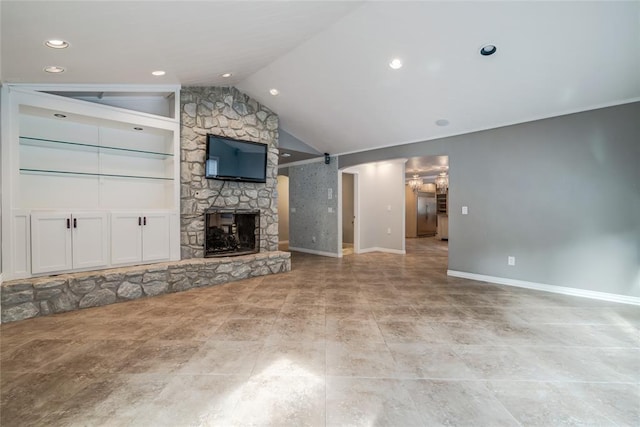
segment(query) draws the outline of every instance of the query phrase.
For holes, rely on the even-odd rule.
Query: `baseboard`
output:
[[[369,248],[361,249],[356,253],[361,254],[373,252],[382,252],[403,255],[407,254],[405,250],[399,250],[386,248],[376,247],[371,247],[373,248]]]
[[[320,251],[309,249],[304,248],[292,247],[291,246],[288,248],[289,252],[294,251],[306,253],[323,256],[332,257],[338,258],[339,257],[338,253],[335,253]]]
[[[451,270],[447,270],[447,275],[457,277],[498,284],[549,292],[566,295],[582,297],[606,301],[635,305],[640,305],[640,297],[636,297],[581,289],[569,287],[558,286],[505,278]]]

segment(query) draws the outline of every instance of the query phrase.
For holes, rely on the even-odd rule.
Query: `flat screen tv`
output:
[[[265,144],[248,141],[243,141],[211,134],[207,134],[205,174],[206,178],[225,180],[255,182],[266,182],[267,145]]]

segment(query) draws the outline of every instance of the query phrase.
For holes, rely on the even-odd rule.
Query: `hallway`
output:
[[[378,253],[347,256],[341,259],[294,253],[292,272],[125,303],[1,325],[1,425],[6,426],[41,425],[54,426],[106,425],[110,426],[265,425],[290,426],[395,425],[636,425],[640,424],[640,311],[637,307],[482,283],[446,276],[447,244],[433,239],[407,239],[407,256]]]

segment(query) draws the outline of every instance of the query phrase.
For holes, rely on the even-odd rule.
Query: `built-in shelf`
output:
[[[173,178],[162,177],[152,176],[140,176],[130,175],[110,174],[96,173],[80,172],[66,171],[54,170],[34,169],[20,168],[20,172],[30,174],[28,173],[41,174],[58,174],[69,175],[84,176],[105,177],[124,178],[145,179],[162,180],[173,181]]]
[[[116,147],[108,146],[101,146],[90,144],[56,140],[21,136],[20,141],[21,145],[41,147],[49,147],[58,145],[62,148],[88,151],[109,150],[116,154],[129,155],[133,154],[153,158],[159,158],[161,159],[173,156],[173,153],[167,153],[150,151]]]
[[[437,213],[440,214],[446,214],[448,213],[447,204],[447,194],[445,193],[443,194],[441,193],[436,195],[437,205]]]

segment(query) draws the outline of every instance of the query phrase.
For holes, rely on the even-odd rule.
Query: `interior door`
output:
[[[108,243],[108,218],[106,213],[102,212],[77,212],[72,215],[73,269],[80,269],[94,267],[101,267],[109,264]]]
[[[56,272],[70,270],[73,268],[72,258],[71,213],[31,212],[31,250],[32,254],[31,258],[32,262],[31,270],[32,274]]]

